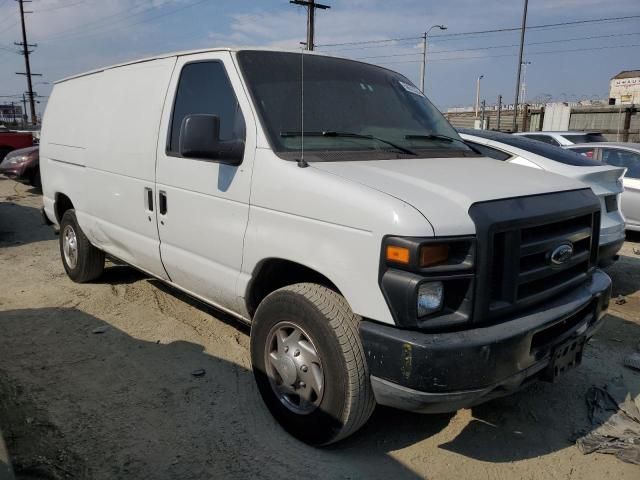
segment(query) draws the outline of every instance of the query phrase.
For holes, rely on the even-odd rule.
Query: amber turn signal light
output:
[[[437,265],[446,262],[449,257],[449,246],[445,244],[430,244],[426,245],[423,245],[420,250],[420,267],[425,267]]]
[[[410,252],[409,248],[390,245],[386,247],[386,260],[392,262],[404,264],[409,264],[410,258]]]

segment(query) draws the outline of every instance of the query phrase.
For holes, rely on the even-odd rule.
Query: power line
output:
[[[146,7],[142,4],[132,7],[128,7],[122,10],[117,11],[111,14],[103,16],[90,22],[86,22],[81,25],[64,30],[59,31],[43,38],[42,40],[52,40],[75,35],[90,31],[96,28],[103,28],[119,22],[123,19],[117,17],[125,17],[129,18],[137,16],[166,5],[167,1],[165,2],[159,5],[153,5],[150,7]],[[109,19],[116,19],[112,22],[107,22],[102,25],[99,24]]]
[[[10,30],[16,26],[19,23],[15,22],[14,23],[10,25],[10,26],[6,28],[1,31],[0,30],[0,34],[2,34]]]
[[[635,32],[633,33],[613,34],[579,37],[538,42],[530,42],[526,44],[527,46],[548,44],[559,43],[563,43],[572,41],[598,39],[638,35],[640,35],[640,32]],[[430,51],[429,54],[436,54],[458,52],[487,50],[505,48],[519,47],[519,44],[506,44],[504,45],[494,45],[490,46],[469,48],[446,50],[442,50]],[[416,55],[420,55],[422,52],[414,52],[410,53],[403,53],[383,55],[377,56],[357,57],[358,60],[395,57]]]
[[[79,0],[74,3],[60,5],[47,8],[41,8],[43,9],[38,8],[35,13],[54,11],[71,7],[79,5],[83,3],[86,3],[87,0]]]
[[[470,34],[462,36],[446,38],[439,38],[438,43],[442,42],[459,41],[464,41],[470,39],[500,34],[517,32],[519,29],[514,30],[506,29],[504,31],[492,33],[481,34]],[[560,26],[547,26],[544,28],[539,27],[541,26],[536,27],[532,33],[545,33],[552,30],[560,30],[565,31],[570,28],[578,28],[588,26],[588,24],[583,24],[579,23],[575,24]],[[612,20],[605,20],[599,22],[601,23],[609,25],[625,22],[629,20],[622,18],[624,19]]]
[[[576,52],[586,52],[609,49],[623,48],[640,47],[640,44],[632,44],[628,45],[619,45],[600,47],[573,49],[567,49],[532,52],[528,52],[527,56],[535,55],[550,54]],[[456,60],[466,60],[490,58],[511,57],[519,55],[515,53],[508,53],[510,54],[486,55],[464,56],[449,57],[445,57],[431,60],[431,62],[444,62]],[[408,61],[401,61],[383,62],[383,65],[413,63],[418,63],[422,60],[410,60]]]
[[[388,39],[373,40],[365,41],[347,42],[341,43],[327,44],[315,45],[318,47],[323,47],[344,46],[351,45],[370,44],[383,43],[395,41],[414,40],[418,40],[423,37],[418,36],[413,37],[396,38]]]
[[[640,15],[633,15],[629,16],[614,17],[595,19],[574,21],[530,26],[527,26],[527,29],[542,29],[547,28],[581,24],[598,23],[610,21],[625,20],[640,18]],[[435,35],[434,38],[441,36],[442,37],[450,37],[468,35],[489,33],[493,33],[515,31],[520,31],[521,27],[513,27],[511,28],[506,28],[490,30],[470,32],[452,33],[449,34]]]
[[[573,41],[597,39],[619,37],[636,35],[640,35],[640,32],[636,32],[632,33],[612,34],[579,37],[538,42],[530,42],[526,43],[527,46],[548,44],[557,43],[561,43]],[[464,49],[431,51],[430,54],[455,52],[460,51],[468,51],[492,49],[512,47],[520,46],[517,44],[510,44],[508,45],[500,45]]]
[[[579,25],[591,23],[599,23],[613,21],[627,20],[640,18],[640,15],[632,15],[628,16],[613,17],[557,23],[528,26],[527,29],[542,29],[573,25]],[[495,33],[520,31],[521,27],[506,28],[486,30],[434,35],[434,39],[457,37],[475,35]],[[405,37],[403,38],[381,39],[377,40],[361,41],[326,44],[317,45],[320,47],[324,47],[343,46],[382,43],[397,41],[410,40],[416,40],[422,37]]]
[[[127,17],[125,18],[115,20],[113,23],[95,27],[92,31],[85,33],[81,31],[75,32],[62,33],[49,37],[45,37],[45,40],[59,39],[64,37],[79,38],[108,33],[123,27],[116,25],[125,23],[123,26],[130,27],[153,20],[175,14],[186,9],[191,8],[203,3],[208,0],[200,0],[189,4],[182,6],[171,11],[162,13],[154,16],[148,17],[132,23],[127,23],[127,20],[131,19],[131,17],[141,15],[157,8],[158,7],[150,7],[143,10],[132,15],[127,12],[120,12],[123,13],[127,13]],[[104,30],[105,27],[111,27],[115,27]]]

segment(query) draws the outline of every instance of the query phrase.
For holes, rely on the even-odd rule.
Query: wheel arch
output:
[[[253,316],[259,304],[267,295],[280,288],[298,283],[315,283],[326,287],[342,295],[342,293],[333,281],[332,281],[325,275],[312,268],[297,262],[281,258],[273,257],[262,260],[256,266],[246,290],[245,301],[247,310],[250,316]]]
[[[74,209],[74,205],[69,197],[63,193],[57,192],[54,198],[54,210],[57,222],[59,224],[65,212],[70,209]]]

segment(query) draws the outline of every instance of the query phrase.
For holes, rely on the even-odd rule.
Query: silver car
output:
[[[626,228],[629,230],[640,231],[640,143],[603,142],[601,143],[595,143],[577,144],[564,147],[570,149],[602,163],[627,168],[626,174],[623,180],[624,186],[624,192],[622,195],[621,205],[623,213],[626,218]]]
[[[489,158],[548,171],[583,181],[599,197],[602,211],[601,220],[599,255],[601,265],[606,266],[616,259],[617,253],[624,243],[625,235],[625,221],[619,207],[619,200],[623,190],[622,178],[626,169],[604,165],[558,147],[511,134],[485,130],[457,129],[467,144]]]

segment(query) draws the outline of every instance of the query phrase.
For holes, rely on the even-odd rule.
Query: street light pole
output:
[[[514,108],[513,120],[512,127],[512,131],[515,132],[517,131],[517,124],[518,104],[520,88],[520,80],[522,64],[524,43],[525,39],[526,22],[528,5],[528,0],[524,0],[524,5],[521,31],[519,56],[517,74],[515,91]]]
[[[480,75],[477,79],[476,93],[475,108],[475,118],[478,118],[480,102],[480,85],[481,79],[483,79],[484,75]]]
[[[423,41],[423,46],[421,70],[420,79],[421,91],[424,95],[425,91],[425,83],[426,69],[427,47],[427,38],[429,33],[433,28],[437,28],[441,30],[447,30],[447,27],[444,25],[432,25],[427,31],[423,33],[422,37]]]

